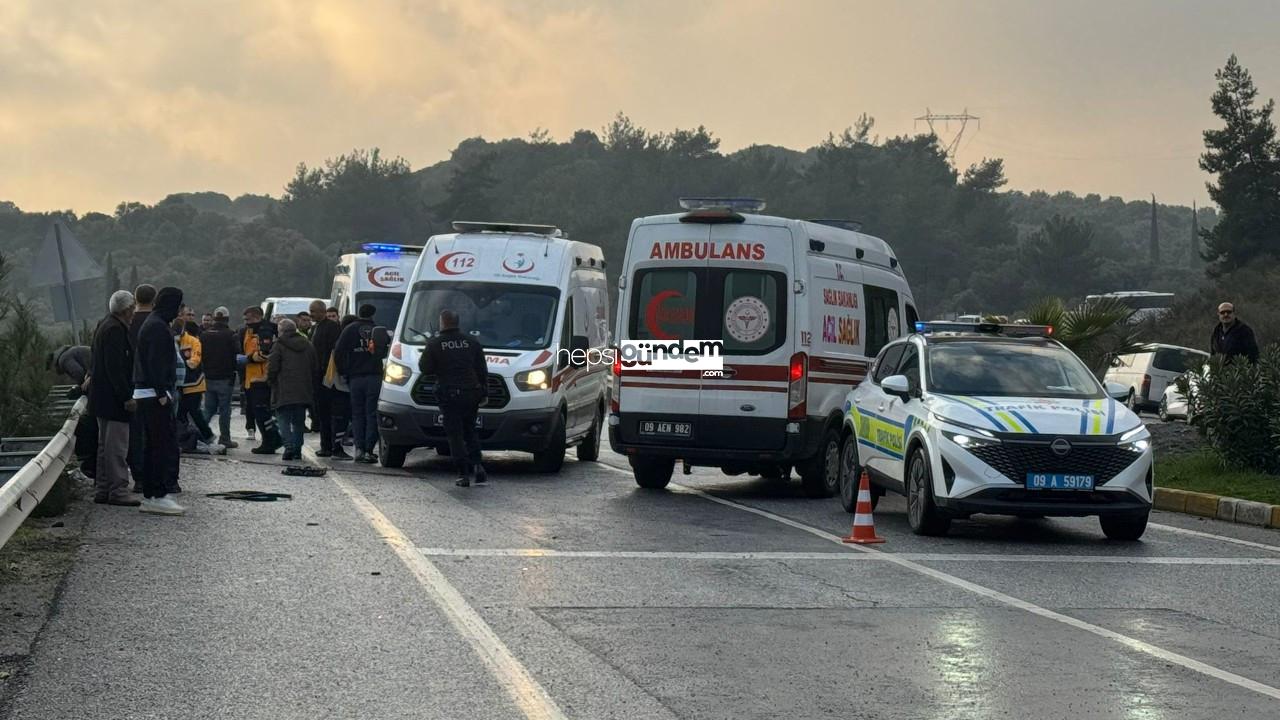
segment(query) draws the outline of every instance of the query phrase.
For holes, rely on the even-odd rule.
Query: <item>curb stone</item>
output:
[[[1156,487],[1152,505],[1155,509],[1207,517],[1229,522],[1263,527],[1280,528],[1280,506],[1234,498],[1196,492]]]

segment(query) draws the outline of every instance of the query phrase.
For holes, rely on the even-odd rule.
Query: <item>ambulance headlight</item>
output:
[[[544,390],[549,388],[550,378],[550,374],[547,368],[539,368],[518,373],[514,376],[514,381],[516,385],[520,390],[527,391]]]
[[[394,362],[389,362],[386,367],[384,373],[384,382],[398,386],[403,386],[408,382],[412,374],[411,369],[407,366]]]

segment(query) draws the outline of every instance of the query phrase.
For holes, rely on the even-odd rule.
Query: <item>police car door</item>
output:
[[[861,465],[883,476],[893,477],[889,464],[900,462],[889,455],[892,449],[888,439],[892,427],[887,421],[888,396],[879,385],[886,378],[895,374],[906,347],[905,341],[888,345],[882,351],[873,368],[870,380],[861,384],[855,392],[851,410],[858,443],[859,460]]]
[[[896,369],[889,375],[901,375],[907,378],[913,396],[908,400],[904,400],[899,396],[889,394],[881,390],[885,400],[882,413],[885,419],[882,437],[884,446],[882,450],[886,458],[885,473],[892,479],[900,482],[904,480],[904,461],[906,438],[906,433],[910,425],[909,416],[921,402],[915,395],[919,393],[921,386],[921,369],[920,354],[916,345],[908,341]]]

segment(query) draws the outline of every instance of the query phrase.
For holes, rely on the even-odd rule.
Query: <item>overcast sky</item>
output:
[[[982,127],[969,126],[957,160],[962,167],[988,156],[1004,157],[1012,188],[1144,197],[1155,192],[1163,203],[1207,202],[1197,163],[1202,130],[1215,123],[1208,107],[1214,73],[1234,51],[1252,72],[1264,98],[1280,95],[1280,2],[1038,2],[910,2],[715,0],[501,2],[496,0],[199,0],[0,0],[0,196],[28,209],[109,210],[123,199],[154,203],[170,192],[198,190],[279,194],[299,161],[314,164],[351,149],[377,146],[419,168],[445,159],[462,138],[525,136],[537,126],[564,140],[577,128],[600,129],[620,109],[652,131],[706,124],[730,151],[758,142],[805,149],[869,112],[881,137],[921,130],[912,120],[926,110],[980,115]]]

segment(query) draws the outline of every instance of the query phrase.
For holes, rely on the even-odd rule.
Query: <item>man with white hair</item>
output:
[[[1251,363],[1256,363],[1259,357],[1259,349],[1252,329],[1235,315],[1234,305],[1229,302],[1222,302],[1218,308],[1219,322],[1213,330],[1210,346],[1211,355],[1222,356],[1224,362],[1229,362],[1242,355]]]
[[[136,307],[134,294],[122,290],[112,294],[109,300],[109,314],[98,324],[93,338],[88,407],[89,414],[97,420],[98,430],[97,466],[94,503],[120,506],[137,507],[141,502],[130,495],[128,488],[129,470],[127,460],[130,444],[130,421],[137,409],[132,378],[135,349],[130,330]]]

